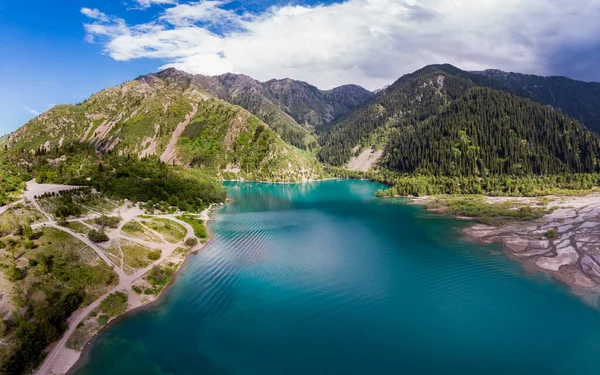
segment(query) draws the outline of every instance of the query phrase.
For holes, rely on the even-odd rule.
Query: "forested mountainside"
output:
[[[392,170],[398,170],[414,173],[452,176],[519,175],[540,175],[566,173],[590,173],[599,171],[600,136],[588,130],[577,121],[547,107],[506,93],[485,88],[472,88],[465,95],[456,99],[435,115],[419,123],[392,131],[382,164]]]
[[[376,94],[370,101],[326,129],[321,136],[320,159],[327,163],[341,166],[361,150],[370,147],[385,150],[379,164],[392,170],[401,172],[453,176],[484,176],[490,174],[541,174],[571,172],[595,172],[598,168],[598,136],[562,112],[507,92],[484,87],[470,78],[479,74],[465,72],[449,65],[432,65],[403,77],[390,86]]]
[[[557,76],[547,77],[516,73],[509,73],[498,70],[487,70],[480,72],[471,72],[470,77],[475,83],[492,88],[509,92],[558,109],[578,120],[590,129],[600,133],[600,83],[579,81]]]
[[[445,64],[427,66],[400,79],[374,94],[358,86],[347,85],[324,91],[304,82],[287,79],[260,82],[244,75],[228,74],[212,77],[189,74],[172,68],[144,76],[98,93],[78,105],[59,105],[35,118],[3,140],[8,150],[49,151],[75,143],[89,145],[100,152],[140,158],[155,157],[165,163],[207,168],[220,177],[284,181],[296,181],[323,176],[322,169],[313,154],[317,153],[323,163],[335,166],[346,166],[351,159],[350,167],[366,170],[375,166],[402,173],[456,176],[518,175],[597,172],[598,136],[572,117],[594,120],[593,105],[598,84],[580,82],[558,77],[547,78],[494,71],[470,72]],[[570,107],[580,109],[580,115],[569,116]],[[563,106],[544,106],[552,102]]]
[[[315,136],[311,133],[312,129],[329,123],[333,120],[349,112],[373,96],[371,92],[359,86],[353,85],[344,85],[328,91],[323,91],[305,82],[288,79],[273,79],[266,82],[260,82],[246,75],[229,73],[212,77],[200,75],[193,75],[173,69],[168,69],[156,74],[162,79],[196,85],[221,99],[244,108],[251,112],[267,124],[279,134],[283,140],[297,147],[307,149],[313,149],[318,146]]]
[[[314,157],[284,142],[277,133],[261,120],[243,108],[223,101],[189,80],[163,78],[159,75],[150,74],[98,93],[78,105],[59,105],[32,120],[10,135],[6,144],[9,149],[40,150],[48,151],[74,143],[87,144],[102,152],[141,157],[155,156],[166,163],[223,170],[231,175],[255,179],[293,181],[317,177],[321,169]]]

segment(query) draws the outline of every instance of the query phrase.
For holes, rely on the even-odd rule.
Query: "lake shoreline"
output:
[[[600,252],[596,253],[600,244],[597,239],[600,238],[600,194],[593,193],[584,196],[550,197],[552,201],[546,203],[546,209],[551,211],[538,219],[527,221],[514,221],[496,226],[475,223],[461,230],[469,239],[484,245],[500,243],[506,256],[510,259],[519,263],[529,272],[540,272],[553,278],[568,287],[573,293],[596,307],[596,301],[600,295]],[[442,209],[427,207],[434,197],[417,197],[411,199],[411,204],[422,205],[429,211],[444,214]],[[495,203],[516,200],[533,203],[536,198],[485,197],[488,203]],[[457,220],[476,220],[476,218],[452,215]]]
[[[130,308],[123,313],[112,319],[96,333],[92,337],[84,346],[80,353],[78,358],[75,362],[64,375],[71,375],[84,366],[89,360],[91,350],[102,333],[117,324],[124,319],[128,318],[136,314],[142,313],[146,310],[160,305],[167,297],[168,292],[172,289],[180,275],[180,274],[195,256],[212,242],[214,237],[208,225],[206,225],[209,236],[208,241],[200,248],[191,251],[180,265],[174,274],[171,280],[153,300],[141,305]]]
[[[87,362],[89,358],[89,352],[99,336],[104,330],[112,326],[120,321],[125,317],[132,313],[138,313],[142,311],[146,308],[158,305],[164,300],[165,292],[169,290],[177,279],[178,275],[191,258],[202,250],[211,243],[213,236],[209,226],[207,224],[211,219],[210,215],[218,205],[213,204],[199,214],[205,223],[208,235],[208,240],[204,243],[200,243],[184,255],[180,263],[176,264],[176,268],[171,280],[165,286],[157,295],[141,295],[136,301],[132,301],[130,290],[120,290],[126,292],[129,296],[126,309],[123,313],[113,317],[90,336],[80,350],[70,348],[65,345],[57,349],[56,346],[64,339],[64,335],[56,342],[46,348],[46,352],[49,353],[56,349],[58,350],[50,364],[46,364],[46,360],[35,370],[35,374],[46,375],[41,368],[48,365],[53,371],[58,367],[64,369],[58,373],[65,374],[71,374]],[[134,279],[126,286],[130,289],[139,279]],[[91,317],[86,313],[80,322],[82,323]],[[71,333],[66,339],[67,341],[75,333]],[[104,298],[102,297],[92,302],[95,303]],[[182,222],[183,225],[190,225]],[[116,288],[122,286],[119,284]],[[67,335],[68,331],[63,334]]]

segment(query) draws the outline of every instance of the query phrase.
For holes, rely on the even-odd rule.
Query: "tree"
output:
[[[89,230],[88,237],[92,242],[96,243],[109,241],[109,237],[108,237],[103,229],[98,230],[92,229],[93,230]]]

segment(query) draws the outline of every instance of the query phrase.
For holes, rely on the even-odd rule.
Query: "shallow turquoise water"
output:
[[[579,374],[600,374],[600,314],[567,293],[562,287],[540,275],[528,274],[497,251],[499,246],[482,246],[464,241],[457,229],[465,223],[429,214],[418,207],[406,205],[400,200],[377,200],[372,194],[380,186],[366,181],[330,181],[299,185],[283,185],[248,183],[228,185],[228,193],[236,201],[219,210],[211,226],[215,240],[202,252],[192,257],[161,304],[125,318],[98,336],[86,365],[76,370],[77,374]]]

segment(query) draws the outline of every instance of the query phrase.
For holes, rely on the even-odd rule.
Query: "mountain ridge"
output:
[[[104,152],[116,152],[144,157],[156,155],[160,160],[190,166],[206,166],[225,171],[259,171],[261,162],[278,159],[270,153],[300,161],[299,171],[315,169],[310,150],[317,151],[321,161],[340,167],[360,154],[369,162],[367,168],[377,164],[389,166],[390,140],[397,139],[397,132],[437,116],[441,110],[476,87],[484,87],[545,105],[576,119],[588,119],[593,126],[600,115],[588,107],[594,107],[596,97],[572,95],[568,103],[564,94],[571,86],[588,94],[600,88],[600,84],[571,80],[564,77],[545,77],[492,70],[477,72],[464,71],[450,64],[432,64],[399,78],[388,86],[372,92],[353,84],[339,86],[329,90],[322,90],[306,82],[285,78],[261,82],[247,75],[230,73],[214,76],[194,75],[172,68],[141,76],[124,84],[103,90],[79,105],[59,105],[40,115],[10,135],[4,144],[34,150],[41,148],[59,147],[66,142],[85,142]],[[244,145],[238,145],[236,140],[243,132],[257,132],[255,136],[243,136]],[[518,116],[518,107],[514,112],[506,112],[506,116]],[[263,146],[258,146],[262,132],[265,128]],[[278,167],[278,175],[284,174],[284,163]],[[287,145],[307,150],[305,154]],[[241,160],[242,156],[251,158],[252,162]],[[500,95],[501,100],[511,100],[508,96]],[[256,146],[262,150],[252,155]],[[559,89],[553,86],[564,83]]]
[[[339,166],[350,164],[358,157],[378,156],[370,159],[379,165],[401,173],[467,175],[474,174],[484,176],[490,171],[501,174],[587,172],[597,172],[598,135],[582,125],[562,107],[550,107],[541,99],[533,101],[525,91],[519,91],[495,78],[464,71],[449,64],[426,66],[412,73],[403,76],[384,89],[377,92],[370,100],[342,119],[330,125],[321,135],[319,157],[323,162]],[[461,137],[459,132],[469,129],[465,137],[475,136],[472,145],[477,151],[472,155],[477,160],[467,168],[461,162],[467,157],[466,150],[448,143],[441,143],[440,133],[460,143]],[[499,120],[494,116],[502,116],[519,125],[508,132],[509,124]],[[521,150],[509,142],[524,142],[533,149]],[[547,167],[541,160],[551,159],[556,168]],[[486,133],[492,133],[504,139],[491,139],[484,137]],[[496,108],[490,97],[497,101],[509,105]],[[477,95],[470,95],[478,89],[490,90],[491,95],[484,91]],[[531,138],[513,139],[518,134],[526,134]],[[572,158],[565,152],[570,149],[577,150]],[[541,123],[559,134],[552,134],[547,132]],[[472,104],[469,111],[464,111],[465,102]],[[428,129],[430,122],[436,123],[437,129]],[[453,108],[461,112],[454,114],[446,113]],[[501,160],[508,165],[501,167],[496,164]],[[512,153],[517,153],[522,160],[518,160]],[[468,170],[477,164],[475,172]],[[486,111],[490,108],[495,108],[491,114]],[[445,165],[450,161],[458,166]],[[463,156],[457,158],[453,152]],[[574,132],[572,138],[568,132]],[[416,154],[420,159],[414,160]],[[363,154],[365,150],[371,153]],[[471,122],[476,121],[475,127]]]
[[[309,154],[305,154],[283,141],[276,132],[254,115],[243,108],[221,100],[180,74],[184,79],[164,79],[153,73],[101,91],[78,105],[58,105],[38,116],[10,135],[7,146],[32,151],[55,149],[73,143],[85,143],[104,153],[115,152],[121,155],[130,155],[141,158],[155,156],[162,161],[192,167],[196,166],[211,168],[242,177],[256,179],[292,181],[315,178],[319,175],[320,167]]]
[[[207,76],[196,74],[191,74],[170,68],[154,74],[160,78],[186,80],[192,82],[221,99],[244,108],[248,110],[275,129],[282,137],[286,141],[297,147],[309,149],[316,147],[316,140],[311,133],[313,129],[328,124],[333,120],[350,111],[372,96],[371,92],[357,85],[344,85],[328,90],[321,90],[309,83],[288,78],[280,79],[273,79],[262,82],[243,74],[226,73],[218,76]]]

